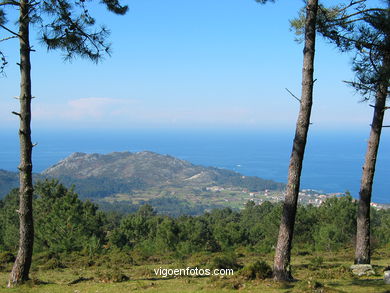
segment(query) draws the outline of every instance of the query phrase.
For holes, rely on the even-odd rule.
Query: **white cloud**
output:
[[[126,99],[99,97],[90,97],[68,100],[50,100],[43,98],[33,99],[33,106],[32,121],[34,125],[42,125],[46,127],[118,128],[141,127],[220,127],[294,127],[298,110],[297,104],[293,102],[281,102],[277,100],[266,106],[259,102],[255,104],[244,100],[240,102],[227,100],[222,103],[212,99],[206,101],[202,100],[197,103],[193,100],[179,100],[173,101],[169,99],[159,101],[147,99]],[[312,121],[316,127],[330,127],[342,123],[358,127],[369,122],[370,108],[359,106],[360,115],[355,115],[353,119],[346,113],[348,109],[328,108],[319,103],[313,110]],[[18,108],[17,101],[9,104],[4,102],[0,112],[4,114],[0,119],[3,125],[12,124],[17,124],[17,117],[9,113]],[[349,111],[358,112],[355,107]]]
[[[65,112],[66,117],[75,120],[90,118],[97,119],[103,119],[104,117],[116,115],[125,107],[126,107],[133,103],[133,101],[129,100],[116,99],[110,98],[80,98],[82,99],[72,100],[68,102],[69,108],[67,112]]]
[[[157,105],[149,101],[141,101],[130,99],[102,98],[93,97],[70,100],[63,103],[47,103],[47,101],[34,101],[33,106],[33,120],[37,122],[61,124],[81,124],[85,126],[92,125],[116,126],[121,125],[136,125],[141,126],[160,125],[164,126],[171,125],[186,126],[216,125],[235,125],[233,124],[251,125],[256,123],[257,119],[256,111],[246,107],[239,107],[227,104],[223,105],[217,105],[213,102],[208,105],[178,105],[174,102],[161,105]]]
[[[33,118],[39,121],[64,120],[69,122],[92,121],[103,121],[116,116],[122,111],[137,102],[133,100],[107,98],[89,97],[91,98],[83,98],[70,100],[65,103],[44,103],[38,102],[33,104]]]

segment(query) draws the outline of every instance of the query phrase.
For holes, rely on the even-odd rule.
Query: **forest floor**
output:
[[[239,270],[235,270],[233,276],[215,276],[191,277],[187,276],[167,277],[157,276],[153,270],[161,268],[183,268],[196,266],[207,268],[209,260],[216,255],[210,254],[202,254],[194,255],[184,261],[170,260],[159,258],[150,258],[142,264],[138,261],[126,264],[122,256],[114,260],[102,261],[105,257],[98,257],[101,261],[90,262],[86,265],[81,265],[77,260],[73,266],[68,263],[65,264],[51,260],[42,265],[34,265],[31,274],[31,281],[17,288],[7,289],[6,283],[12,264],[7,265],[0,270],[0,292],[84,293],[123,292],[140,291],[161,293],[168,292],[263,292],[319,292],[390,293],[390,285],[385,285],[383,279],[383,269],[390,264],[390,250],[379,250],[374,253],[372,261],[376,274],[368,277],[359,277],[351,275],[350,268],[353,258],[353,250],[346,250],[336,254],[330,253],[317,254],[295,253],[292,257],[292,268],[293,274],[297,281],[290,283],[276,283],[272,279],[258,280],[246,280]],[[254,253],[237,253],[239,263],[246,264],[260,259],[272,264],[272,255],[262,255]],[[42,264],[38,259],[35,263]]]

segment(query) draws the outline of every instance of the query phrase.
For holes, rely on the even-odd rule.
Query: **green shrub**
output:
[[[314,292],[326,292],[323,290],[324,285],[316,280],[310,278],[309,280],[300,282],[296,285],[294,289],[298,291],[296,292],[305,292],[309,293]]]
[[[261,279],[271,278],[272,276],[272,269],[266,262],[262,261],[256,261],[256,262],[247,266],[246,266],[242,269],[240,274],[246,279],[248,280]]]
[[[60,260],[56,258],[51,258],[53,259],[49,259],[46,263],[41,266],[41,268],[45,270],[49,270],[61,268],[66,268],[66,267]]]
[[[222,254],[224,255],[217,256],[212,260],[212,264],[211,265],[213,269],[234,269],[232,270],[240,269],[242,266],[237,262],[237,258],[235,254]]]
[[[133,258],[130,254],[131,253],[114,249],[108,254],[109,260],[109,265],[113,267],[117,266],[122,267],[126,265],[134,265],[135,263],[134,259]]]
[[[8,251],[4,252],[1,252],[0,255],[0,264],[4,264],[11,263],[15,261],[15,257],[11,252],[7,252]]]
[[[209,265],[212,261],[213,255],[209,252],[197,252],[199,253],[194,253],[188,256],[187,255],[186,263],[187,263],[195,267],[204,267]]]
[[[324,267],[319,270],[312,271],[312,274],[313,278],[322,279],[349,279],[352,275],[349,266],[342,265],[340,266],[326,268]]]
[[[324,261],[323,257],[321,256],[318,256],[314,257],[310,259],[310,263],[311,267],[317,269],[323,265]]]
[[[46,252],[40,252],[33,254],[33,262],[31,262],[35,265],[41,266],[46,264],[46,263],[52,259],[60,259],[60,254],[49,251],[44,251]]]

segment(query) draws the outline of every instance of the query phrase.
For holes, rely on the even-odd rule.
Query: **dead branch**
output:
[[[285,88],[288,93],[298,101],[300,102],[302,101],[289,90],[290,89]]]

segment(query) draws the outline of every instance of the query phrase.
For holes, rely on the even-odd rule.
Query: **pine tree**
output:
[[[30,42],[30,28],[32,24],[39,28],[38,33],[40,38],[49,50],[59,49],[65,52],[66,59],[70,59],[76,56],[84,57],[96,62],[100,60],[103,55],[110,52],[110,47],[106,40],[109,33],[105,27],[95,30],[96,24],[88,9],[86,0],[55,0],[51,1],[43,0],[9,0],[0,2],[0,28],[9,34],[9,38],[19,38],[20,64],[20,112],[12,112],[20,118],[19,138],[20,142],[20,164],[18,168],[20,173],[20,186],[19,190],[20,206],[18,211],[20,223],[19,240],[19,248],[16,260],[14,264],[8,284],[9,288],[29,279],[29,272],[31,264],[34,234],[32,206],[33,191],[32,178],[32,153],[33,145],[31,141],[31,102],[32,98],[31,85],[31,65],[30,54],[34,51]],[[128,7],[120,4],[118,0],[101,0],[107,9],[113,13],[122,15],[126,13]],[[17,23],[17,29],[13,29],[11,25],[7,26],[6,9],[19,10],[19,17]]]
[[[355,264],[370,264],[370,207],[376,163],[384,117],[386,106],[386,100],[389,94],[390,74],[390,0],[385,1],[386,7],[372,7],[366,6],[372,2],[365,0],[359,1],[352,1],[347,5],[340,5],[330,8],[321,7],[320,16],[319,32],[338,47],[342,51],[354,52],[353,69],[355,73],[355,80],[348,83],[361,93],[365,101],[374,100],[375,104],[371,105],[374,109],[370,132],[360,185],[360,197],[357,216],[357,227],[355,257]]]
[[[300,102],[300,108],[290,160],[286,193],[283,209],[274,261],[274,279],[278,281],[288,281],[292,280],[290,268],[291,248],[295,221],[296,215],[301,173],[303,162],[305,149],[310,122],[310,118],[312,106],[313,90],[314,57],[315,53],[316,25],[318,5],[318,0],[308,0],[306,7],[305,30],[305,37],[302,76],[302,90]]]

